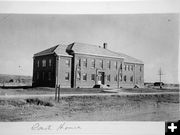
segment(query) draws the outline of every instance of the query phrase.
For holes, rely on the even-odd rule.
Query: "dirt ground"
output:
[[[170,94],[150,95],[130,95],[124,96],[118,95],[94,96],[90,95],[82,96],[73,96],[61,97],[60,102],[54,101],[54,97],[24,98],[20,98],[22,99],[16,98],[0,99],[0,121],[167,121],[165,120],[171,121],[180,119],[179,100],[179,94]]]

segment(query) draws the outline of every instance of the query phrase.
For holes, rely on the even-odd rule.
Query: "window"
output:
[[[65,80],[69,80],[69,72],[66,72],[65,75]]]
[[[42,61],[42,67],[46,67],[46,60],[44,58]]]
[[[37,81],[39,78],[39,72],[37,72]]]
[[[48,75],[48,79],[50,82],[51,78],[51,72],[49,72]]]
[[[87,67],[87,59],[83,59],[83,66],[86,67]]]
[[[131,65],[131,69],[133,72],[133,65]]]
[[[131,82],[133,82],[133,76],[131,76],[130,79]]]
[[[77,73],[77,80],[81,80],[81,72],[79,70]]]
[[[125,64],[124,67],[125,72],[127,67]]]
[[[126,82],[126,78],[127,79],[125,74],[124,79],[125,83]]]
[[[43,71],[42,75],[43,77],[43,81],[45,78],[45,73]]]
[[[95,74],[91,74],[91,80],[95,81]]]
[[[119,81],[122,81],[122,74],[120,74],[119,77]]]
[[[85,72],[83,75],[83,80],[86,81],[87,79],[87,74]]]
[[[139,78],[140,83],[142,79],[141,80],[141,75]]]
[[[110,81],[110,75],[107,75],[107,81]]]
[[[142,71],[142,67],[140,65],[140,73]]]
[[[68,67],[70,67],[70,60],[68,59],[67,58],[65,62]]]
[[[117,70],[117,61],[116,62],[115,60],[114,65]]]
[[[80,67],[81,67],[81,59],[77,59],[77,66]]]
[[[111,62],[109,60],[107,63],[107,68],[110,69],[111,67]]]
[[[130,65],[128,65],[128,71],[130,71]]]
[[[120,65],[120,69],[122,70],[122,62]]]
[[[92,59],[91,62],[91,67],[94,68],[95,68],[95,59]]]
[[[49,59],[49,66],[50,68],[52,64],[52,60],[50,59]]]
[[[39,59],[37,62],[37,67],[39,67]]]
[[[115,75],[114,80],[115,81],[117,81],[117,75]]]
[[[100,68],[103,68],[103,60],[100,60],[99,63]]]

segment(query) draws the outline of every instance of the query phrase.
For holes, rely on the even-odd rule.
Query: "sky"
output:
[[[30,75],[32,76],[33,66],[33,54],[58,44],[69,44],[73,42],[79,42],[97,45],[103,45],[104,42],[108,43],[108,49],[118,52],[121,52],[141,60],[144,62],[144,74],[145,82],[152,82],[159,81],[158,71],[160,67],[164,75],[162,77],[162,81],[166,83],[178,83],[178,66],[179,34],[178,36],[179,28],[179,16],[176,14],[132,14],[100,15],[73,15],[33,14],[0,14],[0,74]]]

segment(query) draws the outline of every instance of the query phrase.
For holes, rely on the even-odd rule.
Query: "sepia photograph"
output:
[[[171,13],[147,14],[143,13],[135,14],[23,14],[1,13],[0,16],[0,113],[0,122],[12,122],[53,121],[175,121],[180,119],[179,98],[178,63],[179,47],[179,14]]]

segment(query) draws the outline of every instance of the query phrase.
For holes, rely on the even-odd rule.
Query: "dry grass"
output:
[[[112,121],[127,120],[146,120],[159,121],[172,120],[179,119],[179,95],[173,95],[169,94],[163,95],[137,95],[121,96],[117,95],[101,96],[81,96],[62,97],[59,103],[53,100],[55,98],[42,98],[20,99],[6,99],[0,100],[0,121],[42,121],[73,120],[78,120],[82,121],[87,120],[89,121],[94,120],[108,120]]]

